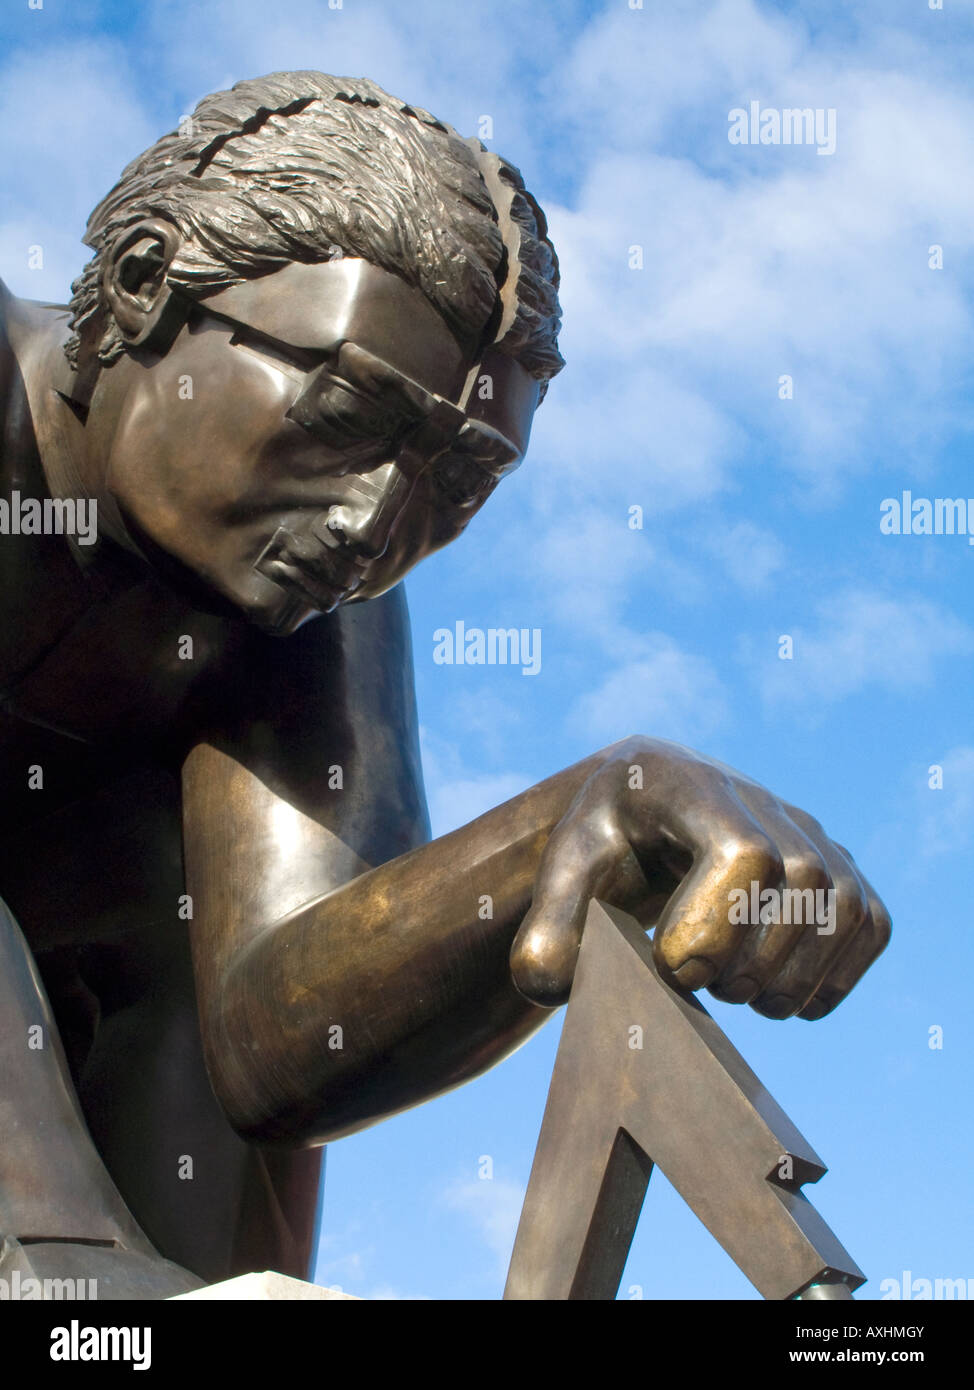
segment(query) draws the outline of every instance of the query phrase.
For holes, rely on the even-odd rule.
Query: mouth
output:
[[[281,524],[254,564],[255,570],[281,587],[299,592],[314,608],[323,613],[331,612],[360,588],[366,577],[367,563],[351,555],[332,543],[326,544],[319,540],[312,529],[297,529]]]

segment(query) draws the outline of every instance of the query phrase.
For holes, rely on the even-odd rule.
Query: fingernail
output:
[[[793,998],[784,994],[778,994],[762,1003],[762,1011],[775,1018],[785,1018],[793,1012],[795,1007],[795,1002]]]
[[[714,978],[717,973],[717,968],[706,958],[694,957],[687,961],[680,967],[672,972],[674,977],[683,989],[695,990],[706,987]]]
[[[829,1004],[821,998],[816,995],[805,1007],[801,1013],[801,1017],[808,1021],[814,1021],[824,1016],[829,1010]]]

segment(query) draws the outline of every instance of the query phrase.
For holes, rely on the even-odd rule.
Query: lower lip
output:
[[[290,585],[300,590],[303,596],[322,612],[331,612],[359,586],[357,582],[353,587],[341,587],[289,559],[276,558],[265,567],[264,572],[268,577]]]

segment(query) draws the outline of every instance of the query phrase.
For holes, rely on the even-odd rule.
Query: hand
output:
[[[707,987],[719,1000],[749,1004],[765,1017],[819,1019],[837,1006],[887,944],[891,930],[888,913],[845,849],[831,841],[814,818],[781,801],[752,780],[678,745],[636,736],[608,749],[550,836],[540,861],[531,905],[511,948],[514,984],[533,1002],[553,1007],[568,998],[589,900],[598,896],[633,914],[646,928],[655,924],[654,957],[663,976],[691,990]]]

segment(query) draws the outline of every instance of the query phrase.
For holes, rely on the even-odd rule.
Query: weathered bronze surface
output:
[[[568,997],[589,899],[601,897],[655,930],[652,952],[662,975],[776,1017],[818,1018],[836,1006],[887,943],[889,918],[849,856],[815,821],[742,776],[684,748],[639,736],[594,755],[431,844],[420,767],[403,575],[457,536],[526,451],[533,413],[561,361],[556,349],[558,268],[541,213],[510,164],[369,83],[294,72],[239,85],[202,102],[192,121],[135,160],[91,218],[86,239],[95,253],[66,309],[0,296],[1,489],[11,523],[0,539],[0,867],[3,1021],[0,1030],[0,1262],[54,1245],[118,1256],[112,1296],[157,1296],[161,1287],[266,1268],[307,1274],[321,1145],[448,1090],[500,1061]],[[835,926],[736,924],[727,895],[760,889],[836,890]],[[14,526],[15,500],[97,509],[97,540]]]

